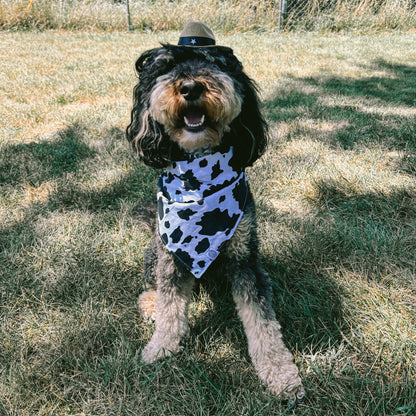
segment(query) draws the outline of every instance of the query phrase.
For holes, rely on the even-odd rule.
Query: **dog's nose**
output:
[[[191,80],[187,80],[182,82],[182,84],[180,88],[180,94],[186,99],[184,100],[190,101],[198,99],[201,95],[202,93],[204,88],[202,84],[198,82]]]

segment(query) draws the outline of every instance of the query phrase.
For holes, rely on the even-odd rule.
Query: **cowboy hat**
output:
[[[180,35],[178,44],[179,46],[198,47],[205,47],[216,46],[215,37],[211,29],[206,25],[202,22],[198,21],[189,21],[185,26]]]

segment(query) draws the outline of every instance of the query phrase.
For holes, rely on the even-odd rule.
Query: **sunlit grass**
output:
[[[295,30],[330,32],[352,31],[366,33],[400,30],[414,30],[416,23],[416,10],[413,0],[356,1],[344,0],[318,0],[288,1],[285,13],[279,14],[279,7],[284,3],[264,0],[240,0],[236,1],[204,0],[181,0],[177,1],[163,0],[156,1],[148,0],[130,0],[130,30],[151,31],[180,30],[188,20],[201,20],[217,31],[232,33],[242,31]],[[0,29],[6,30],[51,29],[109,31],[128,31],[126,2],[114,0],[31,0],[3,0],[0,4]]]
[[[154,195],[158,172],[146,167],[132,154],[122,132],[129,121],[135,59],[143,50],[157,46],[159,41],[177,42],[178,32],[116,34],[54,32],[32,33],[1,33],[0,39],[2,110],[0,114],[0,343],[0,415],[104,415],[108,414],[173,415],[266,415],[293,414],[262,387],[250,363],[244,335],[225,283],[216,288],[209,284],[196,291],[190,310],[191,336],[182,355],[154,365],[143,365],[138,357],[154,328],[141,321],[135,304],[142,287],[143,253],[152,236],[133,219],[132,208]],[[366,36],[305,34],[242,33],[231,35],[218,34],[218,43],[231,46],[261,88],[264,113],[270,126],[271,139],[268,151],[248,173],[258,207],[262,260],[273,281],[276,313],[305,382],[309,397],[293,412],[300,415],[412,415],[415,411],[416,347],[414,282],[416,273],[416,68],[415,36],[395,34]]]

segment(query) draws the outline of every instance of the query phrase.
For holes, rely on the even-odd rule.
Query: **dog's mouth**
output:
[[[171,140],[176,141],[182,149],[188,152],[193,152],[218,146],[222,138],[223,130],[219,122],[215,118],[215,114],[212,114],[209,107],[203,103],[196,103],[182,107],[174,119],[169,133]]]
[[[194,132],[199,132],[205,129],[207,122],[207,117],[202,110],[194,108],[193,109],[189,109],[184,112],[183,117],[184,127],[187,131]]]

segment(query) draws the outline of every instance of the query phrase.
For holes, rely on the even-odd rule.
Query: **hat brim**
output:
[[[215,39],[201,36],[184,36],[179,38],[179,40],[178,45],[187,46],[213,46],[216,44]]]
[[[180,50],[189,49],[193,49],[197,50],[202,49],[216,49],[225,53],[229,53],[233,54],[233,49],[229,47],[225,46],[217,45],[195,46],[187,45],[179,45],[161,42],[160,43],[163,47],[167,47],[170,49],[176,49]]]

